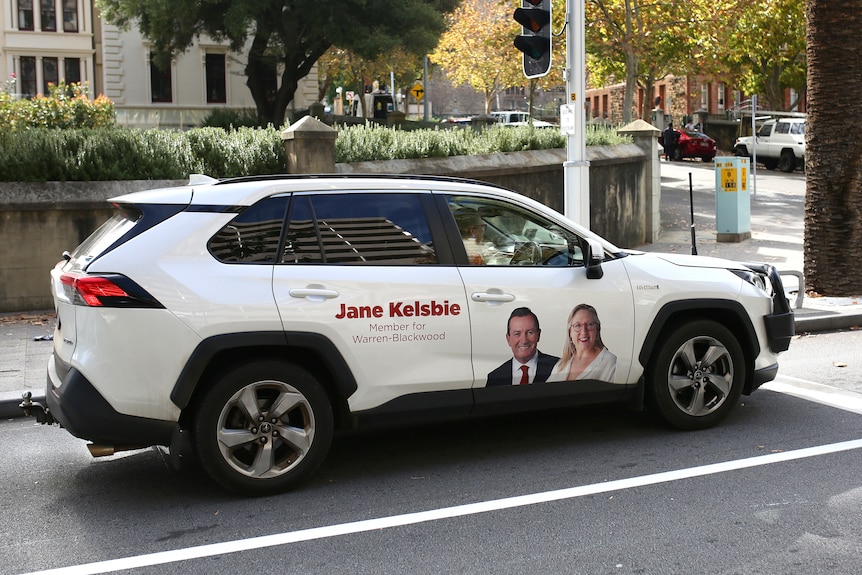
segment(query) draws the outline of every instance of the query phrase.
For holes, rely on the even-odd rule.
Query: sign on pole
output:
[[[410,90],[409,92],[417,101],[421,101],[424,96],[425,92],[424,88],[421,82],[416,82]]]

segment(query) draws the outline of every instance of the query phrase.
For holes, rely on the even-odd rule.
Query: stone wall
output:
[[[185,181],[130,181],[126,182],[50,182],[38,184],[0,183],[0,302],[0,312],[51,309],[52,303],[48,273],[61,258],[64,250],[72,250],[112,214],[112,209],[107,200],[118,195],[135,191],[186,184]],[[658,201],[654,191],[657,170],[651,168],[658,160],[654,137],[642,138],[640,143],[608,147],[589,147],[590,177],[591,229],[620,246],[635,246],[656,241]],[[567,156],[564,149],[443,158],[336,164],[336,173],[410,173],[467,177],[498,184],[515,190],[559,211],[563,209],[564,186],[562,165]]]

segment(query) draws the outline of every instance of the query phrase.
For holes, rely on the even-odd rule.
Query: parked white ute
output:
[[[58,422],[71,434],[89,441],[94,455],[154,445],[168,446],[173,455],[192,448],[213,480],[231,490],[252,496],[280,492],[307,478],[325,458],[335,432],[377,422],[433,420],[610,402],[644,405],[673,426],[687,430],[711,427],[726,417],[740,399],[777,375],[777,354],[787,349],[795,326],[779,275],[773,267],[694,256],[634,252],[618,248],[552,210],[515,192],[474,181],[424,176],[279,176],[216,180],[196,178],[189,185],[114,197],[117,212],[50,272],[58,318],[42,422]]]
[[[768,169],[773,170],[777,168],[784,172],[793,172],[796,168],[804,168],[805,150],[805,118],[794,118],[771,119],[763,123],[757,131],[756,136],[748,136],[737,138],[734,147],[734,152],[736,156],[753,157],[756,153],[756,160],[764,165]]]

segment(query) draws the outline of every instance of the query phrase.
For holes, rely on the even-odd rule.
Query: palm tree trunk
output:
[[[806,138],[806,165],[807,187],[805,215],[804,264],[807,287],[824,296],[852,296],[862,294],[862,140],[858,136],[859,119],[862,115],[862,0],[806,0],[808,77],[807,84],[808,114]]]

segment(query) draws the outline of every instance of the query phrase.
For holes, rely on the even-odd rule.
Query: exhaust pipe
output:
[[[122,451],[129,451],[133,450],[144,449],[144,447],[138,446],[118,446],[94,444],[87,444],[87,447],[90,452],[92,457],[96,458],[110,456]]]

